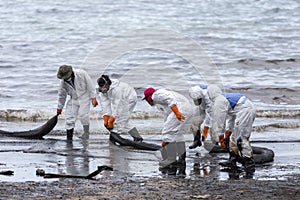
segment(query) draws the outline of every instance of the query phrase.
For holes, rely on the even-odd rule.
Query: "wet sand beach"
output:
[[[224,86],[225,92],[241,92],[253,101],[257,109],[251,140],[252,145],[271,149],[275,152],[274,162],[258,165],[252,177],[242,171],[235,173],[225,171],[219,166],[219,162],[228,159],[228,154],[210,154],[201,147],[191,151],[188,147],[192,141],[192,135],[186,134],[187,166],[175,175],[159,172],[160,153],[115,146],[109,142],[107,132],[103,129],[100,106],[92,110],[91,136],[88,141],[81,141],[82,126],[77,125],[73,142],[67,142],[63,123],[64,109],[56,128],[41,140],[32,140],[8,137],[0,137],[0,172],[10,170],[14,172],[11,176],[0,174],[0,199],[168,199],[300,199],[300,160],[300,117],[299,101],[300,71],[299,38],[300,5],[299,1],[246,1],[242,0],[184,1],[96,1],[92,0],[52,1],[5,1],[1,4],[0,67],[0,130],[14,131],[29,130],[38,126],[54,115],[57,107],[57,95],[59,84],[56,76],[58,67],[65,64],[84,69],[93,77],[94,84],[101,74],[108,74],[115,78],[119,78],[135,88],[141,101],[145,87],[165,87],[186,94],[190,86],[220,82]],[[161,141],[160,133],[163,119],[151,110],[145,102],[139,101],[133,116],[134,122],[147,142],[160,145]],[[92,180],[78,179],[47,179],[36,175],[36,170],[43,169],[47,173],[78,175],[87,175],[103,165],[111,166],[114,171],[103,171]]]
[[[98,129],[99,121],[95,120],[92,121],[91,135],[89,141],[84,141],[79,138],[79,132],[72,142],[67,142],[64,133],[61,119],[55,129],[42,140],[33,140],[5,137],[0,138],[0,171],[7,170],[15,171],[13,176],[0,175],[1,185],[0,183],[1,199],[135,199],[236,199],[240,198],[249,199],[279,199],[283,198],[296,199],[300,197],[299,191],[300,187],[300,160],[299,129],[286,129],[284,134],[275,127],[262,134],[258,132],[253,132],[251,140],[253,146],[265,147],[274,151],[275,157],[273,162],[257,166],[254,175],[249,177],[245,172],[232,173],[221,169],[218,163],[229,158],[226,153],[210,154],[202,147],[191,151],[188,147],[192,141],[192,135],[184,135],[187,139],[187,164],[183,172],[178,170],[176,175],[169,175],[160,171],[158,163],[160,156],[160,152],[139,150],[128,147],[119,147],[108,141],[108,137],[102,129]],[[44,169],[46,173],[70,174],[75,175],[87,175],[102,165],[111,166],[115,171],[103,171],[92,180],[76,179],[47,179],[36,175],[36,169]],[[150,143],[160,144],[160,134],[145,134],[143,139]],[[23,122],[23,127],[32,126],[30,123],[25,126]],[[129,138],[126,134],[122,137]]]

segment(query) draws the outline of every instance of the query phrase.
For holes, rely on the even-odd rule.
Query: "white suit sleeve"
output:
[[[93,83],[90,77],[87,72],[84,71],[84,77],[86,82],[87,88],[89,95],[90,98],[95,98],[96,94],[95,92],[95,88]]]
[[[227,128],[226,126],[227,130],[233,131],[234,124],[235,120],[235,117],[234,119],[231,115],[228,121],[228,126]]]
[[[206,112],[205,107],[204,109],[201,105],[199,108],[199,110],[200,120],[201,124],[198,125],[201,125],[203,123],[201,122],[205,122],[206,114]]]
[[[114,89],[112,93],[113,97],[111,101],[111,111],[113,116],[118,117],[118,114],[120,114],[122,109],[124,109],[121,107],[125,106],[120,102],[123,102],[124,100],[122,97],[122,93],[126,91],[127,88],[119,87],[118,87]]]
[[[106,94],[99,93],[101,106],[102,108],[102,112],[103,116],[106,115],[110,116],[112,115],[111,108],[111,102],[109,98],[108,98]]]
[[[59,109],[63,109],[64,106],[66,101],[67,95],[67,90],[63,81],[61,81],[60,84],[58,92],[58,103],[57,108]]]
[[[169,108],[170,107],[173,105],[177,105],[174,95],[173,96],[172,92],[166,90],[160,89],[162,90],[159,90],[154,93],[155,95],[153,97],[153,101],[160,104],[167,104]]]
[[[205,116],[204,125],[210,127],[211,127],[212,110],[212,103],[208,96],[206,96],[202,99],[206,102],[204,102],[205,104]]]
[[[212,131],[217,134],[220,135],[220,134],[224,134],[226,125],[226,121],[228,110],[228,105],[229,107],[228,101],[224,98],[220,96],[221,97],[217,97],[214,103],[212,110],[213,118],[212,127]]]

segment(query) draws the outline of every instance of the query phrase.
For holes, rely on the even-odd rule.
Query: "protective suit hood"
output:
[[[220,88],[216,85],[209,85],[207,90],[209,98],[214,102],[217,97],[222,94],[222,92]]]
[[[205,94],[204,95],[204,90],[199,86],[193,86],[195,87],[191,87],[189,90],[189,96],[194,100],[202,99],[203,98]]]
[[[116,88],[120,83],[120,80],[116,79],[111,79],[112,83],[110,86],[110,89]]]

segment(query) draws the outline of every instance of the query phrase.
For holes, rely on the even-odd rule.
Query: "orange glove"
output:
[[[204,166],[203,171],[203,175],[206,176],[210,173],[208,171]]]
[[[204,128],[202,134],[202,141],[204,141],[207,137],[208,132],[209,128],[208,126],[204,126]]]
[[[168,143],[164,141],[162,141],[162,147],[165,147]]]
[[[232,133],[230,130],[226,130],[225,133],[225,138],[224,136],[225,139],[230,137]]]
[[[95,98],[90,99],[92,100],[92,104],[95,108],[98,104],[97,99]]]
[[[219,140],[220,146],[224,149],[226,149],[226,146],[224,140],[224,135],[219,135]]]
[[[109,118],[111,117],[107,115],[104,115],[103,118],[104,122],[104,126],[107,128]]]
[[[114,124],[115,118],[112,116],[110,116],[107,126],[108,131],[109,130],[112,130],[114,128]]]
[[[176,106],[175,104],[171,106],[171,109],[174,113],[179,121],[182,121],[186,118],[181,114],[183,113],[179,112],[177,105]]]
[[[62,109],[57,109],[57,115],[60,115],[62,113]]]

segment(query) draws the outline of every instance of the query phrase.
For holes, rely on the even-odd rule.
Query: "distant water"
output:
[[[172,0],[160,1],[156,0],[150,1],[81,1],[77,0],[67,1],[41,1],[17,0],[3,2],[0,6],[0,27],[1,31],[0,40],[0,118],[7,119],[31,119],[46,118],[53,115],[56,111],[57,89],[60,81],[56,78],[57,68],[63,64],[69,64],[79,68],[84,65],[85,61],[94,50],[106,41],[121,38],[125,32],[141,29],[157,30],[162,29],[173,31],[193,40],[206,52],[211,61],[216,67],[226,91],[236,91],[243,92],[252,99],[260,111],[257,116],[265,117],[266,113],[270,117],[287,116],[293,118],[299,118],[300,76],[300,37],[299,33],[300,15],[300,2],[290,0],[285,2],[277,0],[269,1],[223,0],[201,1],[176,1]],[[172,87],[176,90],[176,84],[182,83],[181,79],[172,78],[172,69],[176,69],[184,78],[188,86],[204,83],[205,74],[191,72],[191,64],[184,58],[162,49],[154,49],[150,48],[129,51],[111,61],[110,66],[98,66],[102,69],[106,67],[117,70],[105,71],[119,78],[129,69],[138,66],[147,66],[150,72],[156,75],[149,80],[145,79],[151,74],[142,70],[132,76],[129,81],[137,90],[139,97],[146,86],[160,85],[160,81],[172,79]],[[137,108],[137,118],[144,118],[151,110],[141,101]],[[101,108],[96,108],[93,113],[93,118],[97,117]],[[167,43],[176,45],[178,41],[170,39]],[[95,74],[90,70],[91,76],[97,76],[101,74]],[[101,60],[110,55],[106,55],[97,59]],[[194,48],[186,50],[192,52]]]

